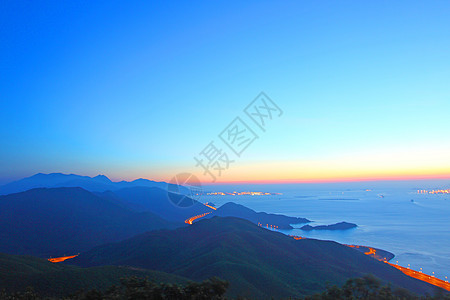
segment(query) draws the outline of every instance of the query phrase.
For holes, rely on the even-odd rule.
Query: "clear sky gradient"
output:
[[[42,171],[89,175],[104,174],[115,180],[142,178],[168,180],[178,172],[200,172],[193,159],[213,140],[225,150],[217,136],[236,116],[245,117],[242,109],[262,91],[266,92],[285,113],[268,124],[266,133],[254,128],[259,137],[240,158],[229,156],[235,160],[217,182],[285,182],[450,177],[450,1],[272,1],[207,1],[201,2],[85,1],[1,1],[0,6],[0,184]]]

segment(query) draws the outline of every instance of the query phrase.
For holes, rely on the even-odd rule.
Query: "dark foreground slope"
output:
[[[189,227],[176,229],[151,232],[117,243],[98,247],[70,261],[85,266],[114,265],[126,265],[163,271],[187,277],[196,280],[201,280],[214,276],[218,276],[230,282],[230,295],[240,295],[255,298],[301,296],[324,290],[327,282],[334,284],[343,284],[349,277],[357,277],[370,273],[397,286],[419,293],[432,292],[434,288],[428,284],[411,278],[386,264],[365,255],[358,251],[334,242],[314,240],[296,240],[277,232],[273,232],[259,227],[248,221],[236,218],[217,218],[202,220]]]
[[[95,195],[81,188],[42,188],[0,197],[0,251],[12,254],[19,254],[34,255],[43,257],[73,255],[105,243],[118,241],[151,230],[166,228],[174,228],[178,225],[165,220],[151,213],[136,213],[126,208],[121,204]]]
[[[32,286],[37,293],[43,296],[64,296],[78,291],[82,289],[94,289],[102,290],[120,282],[120,278],[132,276],[147,277],[155,282],[178,283],[186,283],[187,279],[174,275],[156,271],[142,270],[134,268],[114,266],[105,266],[89,268],[83,268],[72,266],[51,263],[44,259],[28,256],[19,256],[0,253],[0,290],[6,289],[9,292],[24,291],[28,286]]]

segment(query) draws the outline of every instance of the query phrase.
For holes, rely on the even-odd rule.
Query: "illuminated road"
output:
[[[377,253],[377,250],[373,248],[365,246],[355,245],[343,245],[353,248],[364,250],[365,251],[360,251],[365,253],[364,254],[368,255],[378,260],[383,261],[387,261],[387,258]]]
[[[430,275],[393,264],[388,262],[386,257],[384,257],[377,253],[377,249],[371,247],[355,245],[344,245],[353,248],[365,250],[363,253],[376,259],[384,262],[398,269],[408,276],[418,279],[431,284],[442,288],[450,292],[450,282],[442,280]],[[207,212],[190,218],[185,220],[185,223],[192,224],[194,220],[201,218],[211,213],[212,212]],[[278,226],[266,224],[266,226],[258,222],[258,226],[262,227],[266,227],[272,229],[278,228]],[[291,235],[291,237],[297,240],[304,239],[304,237]],[[216,208],[209,205],[206,202],[204,205],[212,209],[216,210]]]
[[[197,219],[201,218],[211,213],[212,212],[208,212],[206,213],[202,213],[204,214],[197,215],[185,220],[185,223],[188,224],[192,225],[193,221]]]
[[[61,262],[66,260],[71,259],[79,255],[80,254],[76,254],[78,255],[68,256],[54,258],[50,258],[47,260],[53,263],[56,263]]]
[[[416,279],[426,282],[444,289],[450,292],[450,282],[442,280],[431,275],[426,274],[420,271],[417,271],[394,264],[388,262],[386,258],[381,255],[377,253],[377,249],[371,247],[355,245],[343,245],[353,248],[364,250],[363,253],[376,259],[386,263],[393,267],[394,267],[401,271],[405,274]],[[291,235],[295,240],[305,239],[304,237]]]
[[[450,283],[446,281],[437,278],[433,276],[429,275],[407,268],[403,267],[387,262],[385,262],[392,266],[398,269],[408,276],[424,281],[436,286],[440,287],[448,291],[450,291]]]
[[[209,212],[194,216],[190,218],[185,220],[184,222],[187,224],[188,224],[192,225],[193,221],[197,219],[201,218],[211,213],[213,211]],[[205,202],[207,203],[202,204],[214,210],[217,210],[217,208],[213,206],[209,205],[209,202]]]
[[[372,248],[369,248],[369,251],[364,253],[364,254],[369,255],[373,255],[371,254],[375,255],[376,254],[376,250]]]
[[[213,206],[209,205],[209,203],[207,202],[205,203],[204,204],[204,205],[214,210],[217,210],[217,208]]]
[[[377,250],[373,248],[365,246],[351,245],[345,245],[354,248],[361,248],[368,249],[368,251],[363,253],[370,256],[371,256],[392,266],[400,270],[405,274],[409,276],[442,288],[450,292],[450,283],[446,281],[442,280],[430,275],[417,271],[394,264],[388,262],[385,257],[383,257],[377,254]]]

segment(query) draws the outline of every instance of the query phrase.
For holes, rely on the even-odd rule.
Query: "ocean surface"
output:
[[[251,191],[274,192],[282,193],[282,195],[258,196],[203,196],[199,200],[203,202],[213,202],[217,207],[230,201],[244,205],[255,210],[307,218],[313,221],[310,225],[320,225],[331,224],[344,221],[358,224],[358,228],[341,231],[303,231],[298,228],[291,230],[279,230],[284,233],[324,240],[332,240],[340,243],[370,246],[392,252],[396,256],[389,262],[414,269],[447,280],[446,276],[450,278],[450,194],[419,194],[415,188],[406,187],[362,188],[348,188],[336,185],[328,187],[322,185],[317,187],[291,186],[269,186],[260,185],[251,187]],[[250,187],[241,188],[235,187],[216,186],[208,189],[212,191],[250,191]],[[303,225],[294,225],[295,228]]]

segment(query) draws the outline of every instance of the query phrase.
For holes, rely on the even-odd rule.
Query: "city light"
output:
[[[417,193],[420,194],[450,194],[450,189],[439,189],[435,190],[417,190]]]
[[[217,196],[228,196],[226,195],[235,196],[240,196],[244,195],[255,196],[259,196],[278,195],[282,195],[282,193],[278,193],[260,192],[258,191],[254,192],[250,191],[240,192],[235,191],[230,193],[228,192],[211,192],[195,194],[198,195]]]

